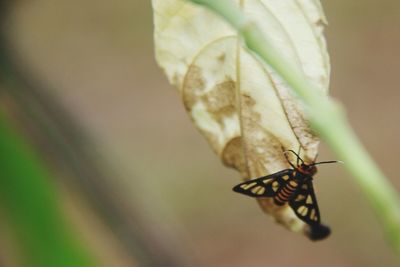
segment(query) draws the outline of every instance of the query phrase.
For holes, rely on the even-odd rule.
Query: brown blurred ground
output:
[[[24,63],[40,79],[51,86],[60,100],[93,137],[104,157],[118,169],[123,179],[116,180],[146,213],[152,223],[176,235],[192,255],[194,266],[398,266],[367,203],[352,180],[340,165],[321,167],[316,182],[323,219],[333,228],[333,235],[325,241],[312,243],[302,236],[291,233],[278,226],[262,213],[255,201],[231,193],[231,187],[240,180],[238,174],[224,167],[192,125],[184,110],[177,93],[169,85],[153,59],[152,24],[150,1],[96,1],[92,0],[74,1],[37,0],[20,2],[15,8],[10,30],[13,34],[14,46]],[[351,121],[362,141],[399,190],[400,184],[397,174],[400,127],[399,116],[400,51],[400,2],[393,0],[371,1],[324,0],[323,4],[330,24],[327,35],[332,64],[331,94],[345,104]],[[323,145],[320,156],[322,160],[336,159]]]

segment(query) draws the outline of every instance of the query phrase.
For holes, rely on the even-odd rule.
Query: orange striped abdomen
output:
[[[283,205],[289,201],[298,187],[298,183],[296,181],[292,180],[291,181],[287,183],[278,191],[274,197],[274,200],[275,204],[280,205],[280,206]]]

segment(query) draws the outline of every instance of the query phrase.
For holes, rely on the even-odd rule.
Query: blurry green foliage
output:
[[[21,249],[22,262],[27,266],[39,267],[60,267],[95,266],[92,260],[83,247],[71,234],[57,203],[56,190],[49,178],[49,173],[38,157],[17,132],[12,127],[3,114],[0,114],[0,167],[1,171],[0,188],[0,204],[7,214]]]

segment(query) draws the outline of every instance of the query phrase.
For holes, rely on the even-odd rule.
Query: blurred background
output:
[[[169,84],[154,60],[152,37],[152,14],[150,1],[131,0],[111,1],[82,0],[78,1],[55,0],[9,1],[2,0],[0,6],[1,31],[0,44],[0,160],[1,172],[0,193],[0,266],[216,266],[398,266],[398,262],[384,239],[376,219],[357,186],[341,165],[322,165],[315,180],[323,221],[331,226],[333,233],[327,240],[313,243],[303,236],[288,232],[263,213],[254,200],[232,193],[231,187],[240,181],[238,173],[224,167],[192,124],[184,109],[177,92]],[[330,26],[326,30],[332,65],[331,94],[345,105],[351,122],[362,141],[394,185],[399,190],[398,167],[400,92],[397,87],[400,82],[400,2],[395,0],[364,1],[322,0]],[[337,158],[322,144],[319,159],[326,161]],[[13,179],[12,173],[18,173],[21,180]]]

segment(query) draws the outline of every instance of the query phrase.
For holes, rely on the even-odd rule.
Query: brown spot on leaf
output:
[[[245,161],[244,156],[244,150],[242,140],[242,138],[238,136],[230,140],[226,145],[221,155],[222,160],[225,165],[236,169],[243,175],[245,175],[246,171]]]
[[[219,110],[224,107],[230,106],[234,106],[235,104],[235,82],[230,79],[218,84],[202,97],[202,99],[207,105],[209,111],[214,112],[218,111]]]
[[[224,63],[226,58],[226,54],[224,53],[221,54],[221,55],[217,57],[217,59],[221,64]]]
[[[235,87],[235,83],[231,80],[227,80],[222,83],[218,84],[211,90],[205,94],[201,98],[202,102],[206,105],[207,109],[213,116],[218,123],[222,125],[223,124],[223,120],[234,115],[236,112]]]
[[[219,154],[224,150],[227,143],[239,133],[238,116],[236,108],[236,86],[234,81],[228,76],[223,77],[221,81],[210,88],[207,84],[202,69],[193,63],[186,75],[182,91],[182,96],[186,109],[195,121],[196,125],[209,142],[214,150]],[[199,118],[202,118],[202,122],[199,125]],[[211,127],[202,127],[207,124]],[[214,122],[218,124],[216,128]],[[194,118],[195,113],[198,117]],[[221,138],[221,134],[225,135]],[[237,129],[235,133],[235,128]]]
[[[243,95],[241,95],[243,104],[249,107],[253,107],[256,103],[256,102],[250,95],[243,93],[241,94]]]
[[[196,65],[192,65],[189,69],[185,78],[184,85],[183,83],[182,95],[184,104],[187,110],[191,110],[192,106],[198,101],[198,97],[202,95],[204,91],[205,87],[205,81],[201,68],[197,67]]]
[[[251,117],[253,121],[260,122],[261,118],[261,114],[260,114],[257,112],[255,112],[253,107],[256,105],[256,101],[250,96],[246,94],[242,94],[241,97],[241,101],[242,109],[244,116],[246,116],[245,114],[250,117]]]

